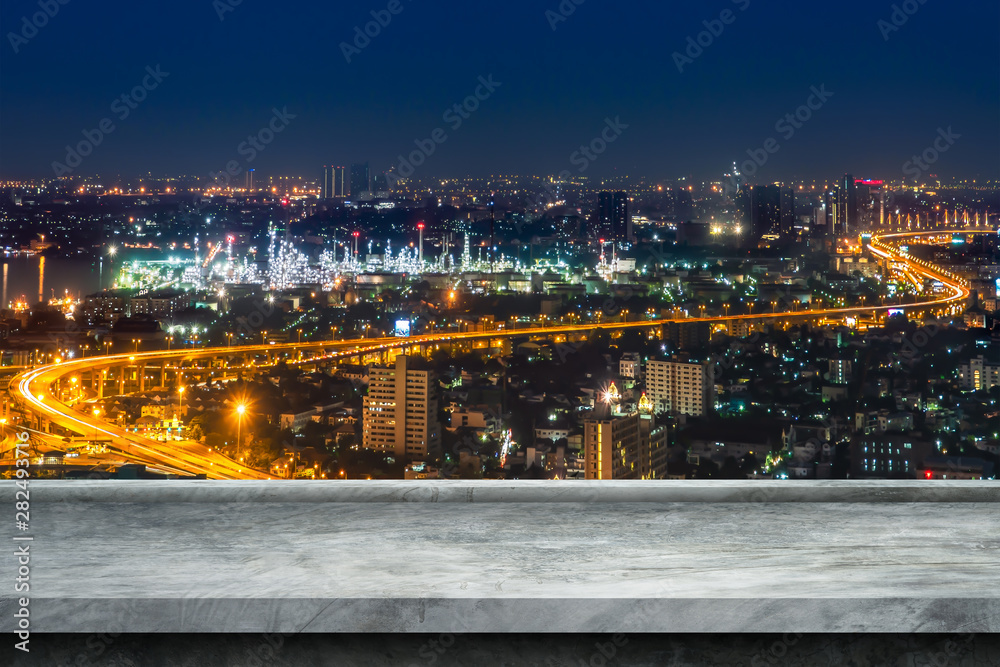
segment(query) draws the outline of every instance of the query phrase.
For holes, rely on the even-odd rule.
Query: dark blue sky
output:
[[[577,171],[570,155],[600,134],[607,116],[630,126],[588,169],[587,175],[644,174],[657,178],[688,176],[717,178],[730,163],[774,137],[781,147],[759,171],[755,180],[834,177],[844,173],[897,180],[907,159],[931,146],[941,127],[961,136],[930,170],[943,176],[1000,178],[1000,3],[928,0],[886,41],[877,23],[891,17],[893,2],[765,2],[761,0],[675,2],[586,0],[553,31],[544,12],[559,9],[559,0],[490,2],[401,0],[403,10],[348,64],[340,48],[389,0],[323,2],[243,0],[220,21],[216,6],[237,0],[155,2],[70,0],[15,53],[9,34],[22,32],[22,17],[39,12],[38,0],[5,0],[0,11],[0,174],[9,177],[53,175],[52,163],[107,116],[116,126],[73,173],[78,174],[209,174],[232,160],[247,164],[238,144],[268,124],[275,106],[297,116],[250,164],[261,174],[283,173],[315,176],[322,164],[370,160],[374,169],[387,169],[440,126],[448,137],[419,169],[421,174],[442,176]],[[736,17],[681,74],[672,57],[726,8]],[[502,85],[455,131],[441,115],[476,89],[477,77],[491,75]],[[122,122],[111,109],[114,99],[142,82],[147,65],[170,73]],[[808,100],[810,87],[823,85],[834,95],[787,140],[774,124]]]

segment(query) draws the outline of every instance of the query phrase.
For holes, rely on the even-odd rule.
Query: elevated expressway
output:
[[[892,310],[943,312],[960,306],[970,293],[966,281],[934,265],[908,256],[898,249],[898,240],[915,236],[997,233],[993,230],[959,229],[888,234],[871,239],[870,251],[886,260],[901,263],[912,273],[942,283],[947,293],[941,297],[910,304],[814,309],[768,313],[647,320],[596,324],[560,325],[471,333],[435,333],[405,338],[362,339],[162,351],[102,356],[63,362],[22,372],[11,380],[9,391],[40,431],[50,431],[53,427],[88,438],[110,441],[112,447],[136,462],[217,479],[269,479],[268,474],[246,467],[196,442],[163,442],[136,434],[80,411],[60,399],[68,377],[72,378],[101,398],[108,384],[117,381],[119,394],[125,394],[127,384],[132,390],[145,391],[147,375],[159,373],[159,386],[172,386],[177,382],[258,368],[283,360],[303,367],[384,354],[391,350],[420,350],[439,345],[458,346],[512,338],[547,339],[562,342],[584,337],[594,330],[652,329],[670,322],[800,321],[882,313]]]

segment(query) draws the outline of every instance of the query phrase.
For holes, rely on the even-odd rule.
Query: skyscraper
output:
[[[859,209],[856,182],[852,174],[845,174],[838,184],[836,234],[849,234],[856,230],[858,223],[858,213]]]
[[[346,190],[346,168],[341,166],[324,166],[323,180],[321,187],[321,199],[327,199],[346,197],[348,194]]]
[[[795,216],[795,196],[791,188],[775,185],[766,186],[744,186],[737,195],[737,214],[740,223],[747,232],[743,239],[744,245],[754,246],[764,234],[788,234],[793,232]]]
[[[356,199],[366,194],[371,192],[371,182],[369,162],[352,164],[351,168],[350,187],[350,196]]]
[[[627,243],[633,240],[632,224],[628,204],[628,194],[624,191],[603,191],[598,193],[598,232],[601,237],[616,243]]]
[[[411,358],[406,355],[398,355],[393,366],[370,368],[368,393],[363,399],[363,447],[393,455],[398,460],[407,461],[424,460],[430,452],[434,452],[439,448],[441,439],[441,427],[437,420],[438,402],[435,390],[435,375],[433,371],[416,370],[412,367]]]
[[[794,234],[796,217],[795,212],[795,192],[791,187],[783,186],[780,189],[780,233],[783,235],[789,235]]]

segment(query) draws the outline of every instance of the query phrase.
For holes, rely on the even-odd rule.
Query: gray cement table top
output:
[[[993,482],[692,482],[403,482],[35,481],[31,482],[30,605],[33,632],[739,632],[999,632],[1000,626],[1000,484]],[[0,563],[0,632],[14,631],[16,558],[7,554]],[[13,511],[13,482],[3,481],[5,490]],[[7,541],[19,536],[9,519]]]

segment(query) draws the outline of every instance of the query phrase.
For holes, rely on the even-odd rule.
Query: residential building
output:
[[[838,359],[829,359],[829,380],[832,384],[839,385],[846,385],[850,383],[852,372],[852,363],[850,360]]]
[[[642,378],[642,362],[639,354],[634,352],[624,353],[620,361],[619,368],[619,374],[623,377],[637,380]]]
[[[433,371],[413,369],[413,358],[406,355],[398,355],[393,366],[370,368],[368,393],[363,400],[363,446],[368,449],[391,454],[398,460],[412,461],[425,459],[440,447],[441,427],[437,420],[438,404],[435,388],[436,377]]]
[[[853,438],[850,446],[851,458],[851,474],[855,477],[903,477],[912,478],[917,476],[917,472],[924,464],[925,459],[937,452],[936,446],[930,442],[920,440],[909,435],[877,435],[871,436],[859,434]]]
[[[647,395],[653,403],[655,412],[665,412],[697,416],[701,416],[710,412],[714,405],[715,390],[714,383],[714,363],[710,362],[685,361],[676,356],[668,360],[649,360],[646,366],[646,383]]]
[[[500,420],[497,414],[487,406],[461,406],[452,410],[450,417],[450,429],[464,427],[482,430],[485,432],[494,433],[500,430]]]
[[[967,391],[977,391],[988,390],[996,386],[1000,386],[1000,365],[990,363],[981,355],[977,357],[959,365],[959,380],[960,388]]]

